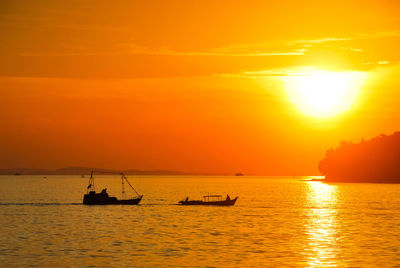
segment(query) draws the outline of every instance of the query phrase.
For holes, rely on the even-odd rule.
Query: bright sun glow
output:
[[[314,117],[320,118],[333,116],[348,110],[355,101],[361,86],[365,79],[365,73],[359,72],[339,72],[315,70],[311,70],[309,71],[291,75],[285,78],[285,85],[291,101],[305,114]]]

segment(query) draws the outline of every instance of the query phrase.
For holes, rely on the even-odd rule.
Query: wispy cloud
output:
[[[318,44],[335,42],[346,41],[356,40],[367,39],[375,39],[387,37],[400,37],[400,31],[396,30],[392,30],[394,31],[384,31],[368,33],[360,33],[345,37],[326,37],[314,39],[309,39],[295,40],[287,43],[290,44],[302,44],[305,46],[311,46],[314,44]]]
[[[132,44],[130,49],[126,49],[116,52],[65,52],[57,53],[59,52],[41,53],[21,53],[18,55],[25,57],[48,57],[55,56],[53,57],[62,56],[92,56],[127,55],[143,55],[166,56],[218,56],[225,57],[223,56],[234,57],[249,57],[272,56],[293,56],[304,55],[307,49],[302,48],[284,51],[274,50],[254,51],[252,52],[250,48],[247,52],[241,51],[241,52],[217,49],[208,51],[177,51],[169,49],[164,48],[158,49],[151,49],[144,47],[133,45]]]
[[[299,75],[297,68],[305,66],[334,70],[353,70],[366,71],[393,64],[399,61],[400,55],[393,52],[379,51],[379,54],[371,52],[372,48],[375,52],[383,44],[387,44],[387,40],[373,40],[373,38],[393,37],[394,42],[398,42],[399,31],[388,31],[369,34],[358,34],[351,37],[329,37],[305,40],[263,42],[247,44],[235,44],[221,47],[186,50],[168,47],[148,47],[131,42],[121,43],[114,43],[109,46],[99,48],[90,43],[78,42],[69,44],[51,52],[33,52],[18,53],[23,57],[28,57],[23,61],[15,60],[16,64],[32,64],[44,68],[42,72],[49,76],[107,77],[161,77],[184,76],[215,75],[227,77],[245,77],[249,78],[270,77],[279,77]],[[84,68],[91,71],[87,74],[82,71],[78,74],[69,68],[71,61],[70,57],[74,57],[72,61],[88,66]],[[48,68],[54,61],[53,57],[61,57],[56,59],[60,67],[55,72],[53,68]],[[36,68],[24,68],[15,69],[18,70],[36,70]]]
[[[133,45],[126,44],[129,48],[127,51],[128,54],[141,54],[175,56],[220,56],[243,57],[272,56],[278,56],[303,55],[306,50],[305,48],[288,50],[284,48],[281,50],[276,50],[265,48],[258,48],[256,49],[250,45],[244,46],[233,46],[217,48],[211,50],[205,51],[178,51],[166,48],[154,49],[149,49],[144,47]]]
[[[246,71],[241,73],[233,74],[223,74],[220,76],[227,77],[231,77],[238,78],[236,77],[247,78],[277,78],[293,76],[307,76],[312,74],[316,72],[325,71],[324,69],[319,69],[318,67],[310,66],[300,66],[296,67],[292,67],[273,69],[253,71]],[[346,71],[347,72],[364,72],[359,70],[337,70],[340,72]],[[376,63],[379,64],[388,64],[386,63]],[[370,64],[375,64],[374,62]]]
[[[335,47],[339,49],[348,50],[355,52],[363,52],[363,48],[354,47],[354,44],[346,43],[353,40],[374,39],[386,37],[400,37],[400,31],[382,31],[384,32],[366,33],[361,33],[346,37],[326,37],[314,39],[309,39],[295,40],[287,42],[281,42],[246,44],[240,44],[197,51],[182,51],[165,47],[155,48],[151,48],[131,43],[121,43],[112,48],[110,48],[106,51],[97,51],[88,44],[84,47],[80,46],[75,48],[71,45],[67,46],[67,51],[43,52],[21,52],[19,56],[30,57],[84,56],[142,55],[167,56],[209,56],[232,57],[252,57],[275,56],[300,56],[305,54],[315,46],[327,45]],[[341,41],[340,45],[334,44]]]
[[[223,74],[220,76],[227,77],[240,77],[250,78],[271,77],[278,77],[297,76],[301,76],[311,72],[312,71],[317,69],[314,67],[303,67],[301,68],[285,68],[273,69],[265,70],[251,71],[247,71],[237,74]]]
[[[288,43],[291,44],[303,44],[308,45],[325,43],[329,42],[344,41],[352,40],[354,38],[348,37],[326,37],[324,38],[314,39],[296,40]]]

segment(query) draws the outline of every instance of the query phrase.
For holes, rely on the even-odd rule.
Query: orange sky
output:
[[[337,146],[341,140],[360,141],[384,133],[389,134],[399,129],[400,97],[399,93],[400,27],[400,4],[396,1],[132,1],[53,1],[1,1],[0,9],[0,168],[26,167],[35,168],[55,168],[73,165],[109,168],[167,169],[191,172],[236,173],[275,175],[318,174],[318,163],[328,148]],[[367,79],[351,109],[331,118],[314,118],[301,113],[289,99],[281,79],[304,67],[336,71],[355,71],[367,74]]]

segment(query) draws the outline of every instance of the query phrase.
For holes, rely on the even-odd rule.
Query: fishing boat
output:
[[[84,196],[83,200],[83,204],[88,205],[114,205],[118,204],[125,205],[138,205],[141,200],[143,196],[138,194],[138,193],[130,183],[124,173],[118,173],[102,171],[91,171],[89,182],[87,188],[87,192]],[[118,198],[109,196],[106,188],[100,192],[96,194],[95,188],[94,177],[94,173],[113,174],[117,174],[121,175],[122,191],[122,198],[120,201]],[[136,194],[138,196],[130,199],[125,199],[125,183],[127,183],[133,190]]]
[[[222,199],[222,195],[206,195],[208,196],[203,196],[203,200],[191,200],[187,197],[185,200],[179,201],[179,204],[184,205],[203,205],[222,206],[233,206],[239,197],[232,199],[227,194],[226,199]]]

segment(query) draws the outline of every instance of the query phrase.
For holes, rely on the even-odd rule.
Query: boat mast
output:
[[[127,178],[123,173],[122,174],[121,172],[123,181],[125,178],[125,180],[128,184],[134,191],[139,197],[140,195],[138,193],[130,183]]]
[[[139,194],[130,183],[124,173],[120,172],[116,172],[100,170],[92,170],[90,174],[90,176],[87,189],[87,193],[89,193],[91,191],[95,191],[94,177],[94,173],[113,174],[117,174],[121,175],[122,197],[122,199],[125,199],[125,181],[133,190],[137,195],[137,196],[141,196]]]
[[[95,191],[95,186],[94,181],[93,172],[92,170],[90,176],[87,189],[87,193],[89,193],[91,191]]]
[[[124,180],[124,176],[122,172],[121,182],[122,186],[122,199],[125,199],[125,193]]]

